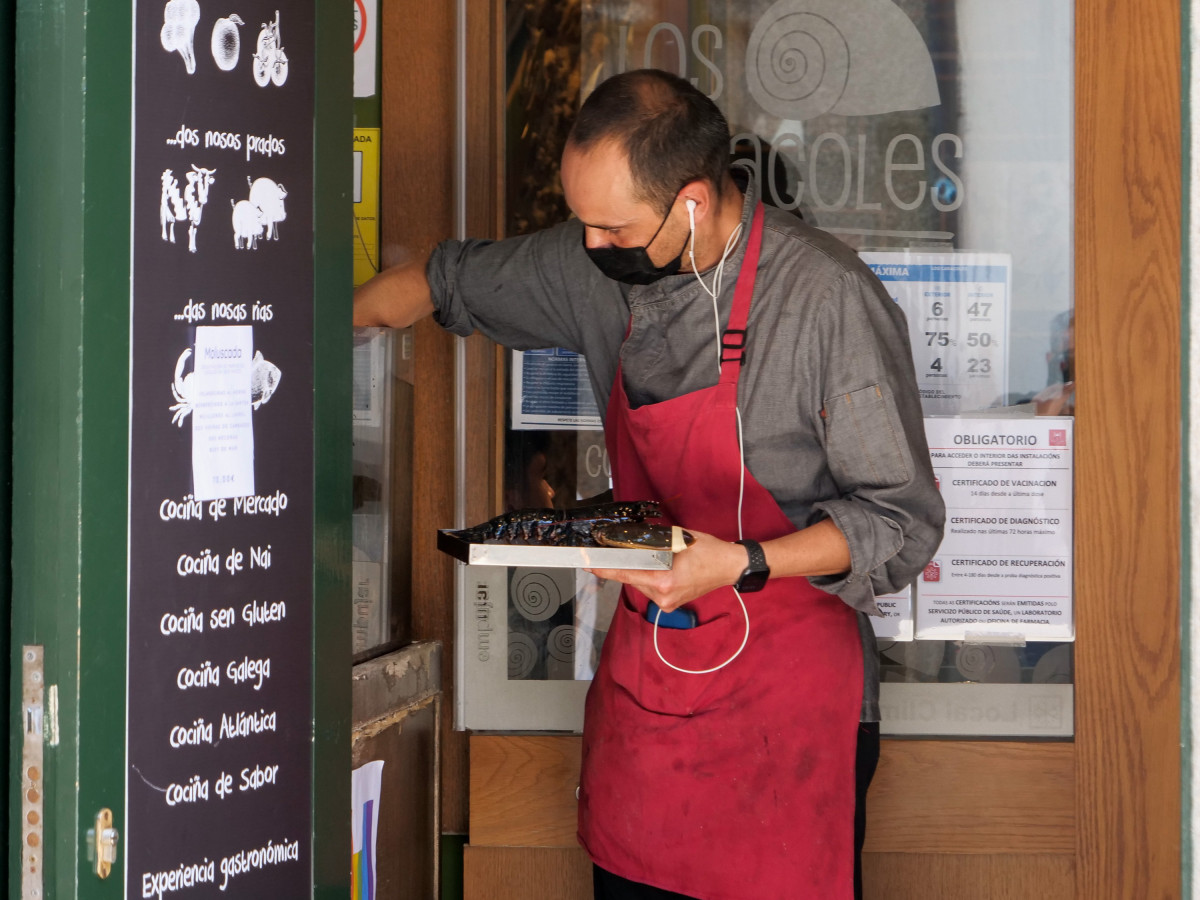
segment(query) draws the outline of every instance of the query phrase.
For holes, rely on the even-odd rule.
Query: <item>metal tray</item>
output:
[[[497,543],[468,543],[447,530],[438,530],[437,548],[463,562],[472,565],[511,566],[525,566],[551,568],[609,568],[666,570],[672,567],[673,555],[670,550],[662,550],[501,544]]]

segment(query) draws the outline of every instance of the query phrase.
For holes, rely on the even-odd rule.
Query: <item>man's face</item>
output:
[[[689,231],[686,217],[676,216],[674,204],[664,225],[663,214],[653,206],[637,198],[625,153],[618,145],[611,141],[603,141],[584,151],[569,142],[562,158],[561,176],[566,202],[574,214],[585,225],[585,246],[592,249],[611,247],[646,247],[652,263],[661,266],[677,255]]]

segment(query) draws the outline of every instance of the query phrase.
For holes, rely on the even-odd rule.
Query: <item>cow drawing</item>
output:
[[[174,226],[176,221],[183,221],[186,217],[184,202],[179,190],[179,184],[171,169],[165,169],[161,176],[162,190],[160,205],[160,222],[162,229],[162,240],[166,241],[175,242]]]
[[[193,164],[190,171],[185,174],[187,185],[181,197],[178,180],[170,169],[165,169],[161,176],[162,190],[160,205],[160,221],[163,241],[175,242],[174,226],[176,222],[188,221],[189,251],[193,253],[197,252],[196,235],[216,170],[198,167]]]
[[[278,223],[287,219],[284,201],[288,194],[283,185],[263,176],[252,181],[248,176],[249,199],[236,202],[231,201],[235,249],[257,249],[257,242],[260,237],[270,240],[278,240]]]

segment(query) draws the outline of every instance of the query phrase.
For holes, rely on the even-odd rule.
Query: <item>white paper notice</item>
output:
[[[579,354],[560,348],[528,351],[512,351],[512,404],[511,417],[513,430],[600,430],[604,425],[593,393],[585,359]]]
[[[864,252],[860,254],[906,314],[923,408],[926,415],[954,414],[993,407],[1007,402],[1007,351],[1011,257],[1001,253],[927,253],[905,252]]]
[[[382,330],[362,330],[355,334],[352,356],[352,412],[354,425],[378,428],[383,422],[385,395],[385,369],[388,335]]]
[[[876,596],[876,602],[883,613],[883,617],[870,616],[870,619],[876,638],[904,641],[912,641],[914,634],[914,621],[912,599],[912,586],[907,586],[900,592]]]
[[[370,97],[376,94],[376,72],[377,68],[376,39],[378,24],[378,0],[353,0],[354,16],[354,97]]]
[[[377,877],[376,855],[379,808],[381,799],[383,760],[369,762],[352,771],[352,886],[351,897],[355,900],[373,900],[376,896]]]
[[[916,638],[966,640],[989,636],[1020,636],[1027,640],[1073,641],[1073,419],[1040,416],[1026,419],[930,418],[925,423],[933,466],[948,511],[943,542],[917,584]]]
[[[253,340],[252,325],[231,326],[197,326],[196,331],[194,369],[191,377],[192,415],[192,467],[195,499],[200,501],[254,495],[254,453],[251,388]]]

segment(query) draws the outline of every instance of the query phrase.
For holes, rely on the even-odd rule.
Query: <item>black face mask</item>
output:
[[[671,210],[669,210],[646,246],[624,248],[620,247],[590,248],[586,247],[586,229],[583,239],[587,255],[606,277],[631,285],[647,285],[677,273],[681,267],[683,253],[687,245],[686,239],[677,256],[662,266],[655,266],[647,253],[647,248],[656,238],[669,217]]]

